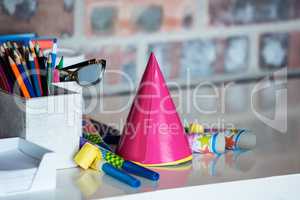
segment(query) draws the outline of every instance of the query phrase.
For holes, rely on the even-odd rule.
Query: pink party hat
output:
[[[125,125],[117,151],[118,154],[129,160],[148,166],[156,166],[173,165],[185,162],[191,160],[192,156],[187,139],[185,135],[184,128],[179,117],[160,68],[153,53],[151,53],[148,63],[139,87],[138,92],[134,100]]]

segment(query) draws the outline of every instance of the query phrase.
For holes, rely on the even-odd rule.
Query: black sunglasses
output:
[[[60,69],[61,72],[66,72],[63,74],[64,73],[60,73],[61,81],[76,81],[79,85],[84,86],[89,86],[97,84],[103,79],[104,71],[105,73],[106,64],[106,60],[100,59],[93,59],[79,63]]]

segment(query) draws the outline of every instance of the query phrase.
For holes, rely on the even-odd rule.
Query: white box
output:
[[[20,137],[49,149],[57,153],[57,169],[74,167],[77,165],[73,162],[73,158],[79,147],[79,140],[82,133],[82,95],[78,93],[54,86],[54,91],[52,96],[25,99],[15,95],[11,95],[0,91],[0,138]]]
[[[50,190],[55,189],[56,185],[56,169],[55,165],[56,159],[55,153],[51,151],[32,143],[20,138],[9,138],[5,139],[0,139],[0,197],[3,196],[12,195],[27,192],[34,192],[44,190]]]

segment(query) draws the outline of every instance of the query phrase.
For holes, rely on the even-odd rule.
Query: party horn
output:
[[[98,134],[83,133],[83,138],[84,138],[92,143],[102,147],[110,151],[111,151],[111,148],[103,141],[102,137]]]
[[[209,133],[213,133],[229,131],[233,133],[237,133],[242,130],[246,130],[245,129],[231,128],[204,128],[204,126],[198,123],[197,123],[193,122],[195,123],[190,123],[190,124],[185,126],[186,133],[193,134],[198,134]]]
[[[106,163],[102,165],[102,171],[106,173],[107,175],[111,176],[116,179],[129,185],[136,188],[140,186],[141,184],[141,182],[137,179],[134,177],[130,175],[125,173],[119,169],[108,163]]]
[[[95,160],[100,160],[102,159],[102,155],[99,149],[93,145],[89,143],[85,143],[78,153],[75,155],[74,160],[77,165],[86,170],[87,169],[90,167]]]
[[[157,181],[159,178],[159,174],[149,169],[134,163],[133,162],[124,160],[123,158],[111,152],[106,152],[104,157],[106,161],[115,167],[120,169],[121,168],[127,172],[132,174],[146,178],[153,181]]]
[[[218,133],[210,134],[212,133],[208,133],[204,134],[187,134],[188,142],[189,140],[190,147],[193,152],[204,153],[202,154],[208,153],[212,153],[219,154],[224,153],[225,149],[225,140],[224,133]]]
[[[99,170],[99,166],[101,165],[102,155],[100,151],[97,147],[92,144],[88,143],[85,143],[78,153],[76,155],[74,159],[75,162],[82,168],[86,170],[87,169],[91,167],[92,168],[96,170]],[[112,165],[108,163],[106,163],[102,165],[102,170],[107,174],[117,179],[118,180],[123,182],[133,187],[139,187],[141,183],[140,182],[140,181],[126,173],[118,169]]]
[[[188,132],[189,133],[204,133],[204,129],[205,130],[203,126],[200,124],[196,123],[192,123],[189,125]]]
[[[239,130],[238,133],[234,133],[227,131],[225,131],[225,137],[226,145],[226,149],[232,150],[245,149],[253,149],[256,145],[256,135],[248,131],[244,130]]]
[[[153,171],[149,169],[134,163],[130,161],[125,160],[120,156],[98,145],[94,144],[93,145],[97,146],[100,150],[104,159],[109,163],[115,167],[117,168],[121,168],[130,173],[155,181],[159,180],[159,173]],[[80,142],[80,146],[82,146],[84,144],[90,142],[84,138],[81,137]]]

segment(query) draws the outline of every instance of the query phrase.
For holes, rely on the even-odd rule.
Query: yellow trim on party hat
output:
[[[144,164],[137,162],[131,161],[139,165],[146,167],[154,167],[167,166],[176,165],[184,163],[192,160],[192,155],[191,155],[187,157],[183,159],[182,159],[172,162],[163,163],[157,164]]]

